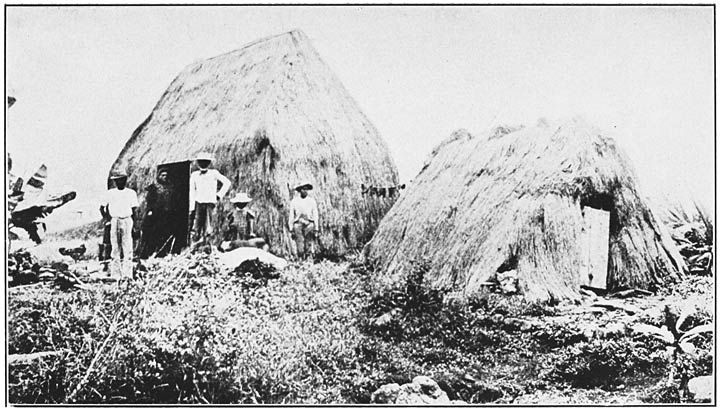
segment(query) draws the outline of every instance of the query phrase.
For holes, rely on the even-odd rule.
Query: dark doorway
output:
[[[163,256],[169,253],[177,254],[187,246],[188,234],[189,187],[190,169],[190,161],[158,165],[156,172],[156,179],[148,191],[146,198],[146,213],[143,225],[142,249],[140,253],[140,258],[146,258],[152,255]],[[162,170],[167,174],[166,182],[161,185],[157,178]]]
[[[177,254],[188,245],[187,242],[189,229],[188,224],[189,202],[189,197],[190,161],[182,161],[184,162],[171,163],[159,166],[158,168],[165,167],[168,171],[169,180],[173,182],[174,196],[177,206],[171,216],[170,221],[176,235],[176,240],[171,252]]]

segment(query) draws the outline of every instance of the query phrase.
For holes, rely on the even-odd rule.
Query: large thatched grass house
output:
[[[517,280],[520,292],[532,300],[577,298],[582,285],[610,290],[625,287],[652,288],[661,283],[679,278],[684,268],[674,246],[637,190],[636,179],[628,161],[613,140],[579,118],[553,124],[542,121],[536,127],[520,128],[497,127],[482,139],[459,130],[436,148],[419,174],[386,216],[363,253],[383,272],[392,276],[408,271],[411,264],[425,261],[430,267],[427,277],[436,285],[464,291],[467,295],[481,291],[511,271]]]
[[[238,50],[190,65],[172,82],[146,120],[136,129],[112,166],[130,171],[129,185],[141,193],[154,179],[158,165],[169,164],[172,176],[183,190],[187,190],[188,175],[195,166],[191,161],[196,153],[209,150],[215,157],[214,166],[234,183],[229,196],[239,191],[247,192],[254,200],[252,206],[258,211],[257,232],[269,241],[275,253],[289,255],[293,247],[287,225],[288,209],[295,184],[306,179],[315,184],[313,195],[318,202],[321,217],[320,242],[323,251],[341,254],[369,239],[380,220],[392,203],[386,199],[370,198],[362,194],[361,185],[383,187],[397,185],[397,171],[386,144],[338,79],[321,59],[303,32],[293,31],[251,43]],[[229,209],[227,199],[218,206],[220,214]],[[186,225],[187,216],[179,217],[177,223]]]

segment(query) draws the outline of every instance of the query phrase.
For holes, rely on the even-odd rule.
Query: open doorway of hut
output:
[[[188,224],[190,161],[162,164],[157,167],[156,175],[159,175],[161,170],[167,174],[167,183],[163,185],[162,189],[156,189],[154,199],[150,199],[150,190],[146,199],[146,206],[150,207],[153,201],[159,202],[155,216],[146,224],[144,223],[141,258],[146,258],[154,254],[161,257],[170,253],[177,254],[188,245]]]

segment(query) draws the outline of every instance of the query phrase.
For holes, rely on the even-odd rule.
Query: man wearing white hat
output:
[[[231,181],[215,169],[209,169],[210,164],[213,160],[212,156],[206,152],[201,152],[196,156],[196,160],[199,170],[192,172],[190,177],[189,210],[192,215],[194,211],[193,238],[196,242],[212,234],[213,213],[218,200],[225,196],[231,185]],[[217,186],[218,182],[222,183],[219,191]]]
[[[313,189],[313,185],[308,182],[303,182],[294,189],[300,194],[291,200],[290,208],[289,229],[293,234],[296,244],[298,257],[304,259],[308,254],[308,249],[312,247],[312,243],[315,238],[315,233],[319,225],[319,221],[318,208],[315,199],[308,195],[308,191]]]
[[[242,192],[235,195],[230,201],[233,205],[233,209],[227,216],[227,221],[229,226],[225,240],[219,246],[220,251],[230,251],[242,247],[254,247],[266,250],[270,249],[264,239],[256,236],[255,229],[255,225],[256,213],[249,209],[248,205],[252,200],[246,193]]]
[[[111,256],[110,273],[112,277],[132,278],[133,274],[132,270],[133,244],[132,232],[136,210],[139,205],[136,192],[126,186],[128,175],[124,172],[116,172],[110,176],[115,184],[115,188],[110,189],[107,194],[106,200],[101,206],[101,213],[105,213],[111,217],[110,230]]]

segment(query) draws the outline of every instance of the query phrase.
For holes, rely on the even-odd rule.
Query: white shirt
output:
[[[106,201],[105,204],[111,217],[118,218],[132,217],[132,208],[139,206],[137,195],[135,191],[127,187],[122,190],[118,190],[117,188],[110,189],[107,193]]]
[[[230,180],[215,169],[209,169],[203,173],[199,170],[192,172],[190,177],[189,210],[192,211],[195,209],[195,203],[216,203],[218,198],[223,198],[230,188],[231,184]],[[220,191],[217,190],[217,183],[219,180],[222,184]]]
[[[292,225],[302,217],[315,223],[316,230],[319,226],[319,221],[317,203],[312,197],[308,196],[304,198],[298,195],[291,201],[290,208],[290,227],[292,231]]]

